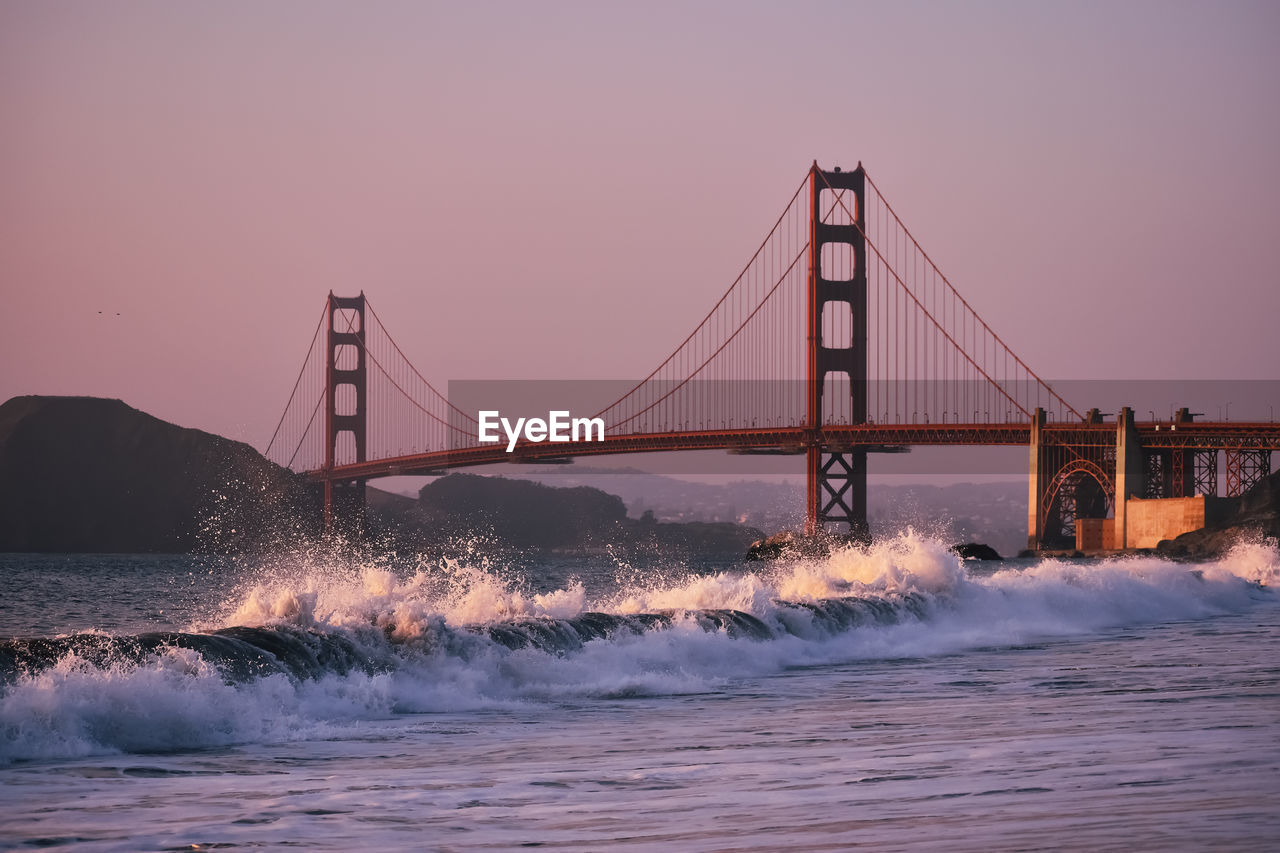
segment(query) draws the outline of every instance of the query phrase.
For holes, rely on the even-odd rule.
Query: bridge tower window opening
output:
[[[849,424],[852,413],[850,404],[850,387],[851,383],[849,375],[846,371],[830,371],[823,377],[823,422],[830,424]]]
[[[853,277],[855,269],[854,258],[854,250],[852,244],[843,242],[829,242],[822,245],[820,260],[820,274],[824,280],[838,282],[850,281]]]
[[[822,324],[822,346],[829,349],[845,350],[850,348],[853,343],[853,308],[849,301],[836,299],[827,302],[823,305]]]
[[[332,310],[331,328],[341,333],[361,333],[363,329],[363,310],[352,307],[335,307]]]
[[[334,389],[334,414],[340,417],[350,417],[358,414],[359,393],[356,385],[349,382],[344,382],[336,385]],[[341,432],[349,432],[347,429]]]
[[[820,212],[819,221],[824,225],[852,226],[862,218],[860,211],[862,206],[862,189],[851,185],[847,186],[840,185],[840,179],[833,177],[838,175],[847,176],[856,174],[856,171],[851,173],[835,172],[827,172],[828,182],[820,187],[817,208]]]
[[[335,347],[334,360],[334,365],[336,369],[344,371],[354,370],[358,368],[359,364],[359,349],[356,345],[350,344],[340,344]]]
[[[354,432],[350,430],[341,430],[335,435],[334,454],[335,465],[351,464],[356,462],[356,437]]]

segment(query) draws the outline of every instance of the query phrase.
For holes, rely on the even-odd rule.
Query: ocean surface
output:
[[[249,847],[337,850],[647,849],[652,850],[1275,850],[1280,839],[1280,557],[1274,543],[1241,545],[1219,562],[1183,565],[1145,557],[1099,561],[962,562],[936,542],[908,533],[868,548],[773,565],[586,558],[467,557],[455,560],[303,553],[252,558],[0,554],[0,849],[179,850]]]

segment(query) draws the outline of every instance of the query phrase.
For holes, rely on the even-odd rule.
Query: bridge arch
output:
[[[1113,478],[1103,467],[1093,460],[1076,458],[1063,465],[1050,480],[1046,487],[1043,499],[1040,503],[1041,526],[1046,544],[1062,546],[1075,543],[1074,527],[1076,519],[1084,517],[1109,517],[1114,515],[1116,491]]]

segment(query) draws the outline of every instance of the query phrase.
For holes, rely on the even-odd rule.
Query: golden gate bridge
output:
[[[515,447],[479,441],[478,413],[457,406],[409,361],[365,295],[328,297],[288,402],[266,451],[269,457],[323,485],[325,526],[357,530],[364,513],[364,484],[370,479],[500,462],[562,461],[574,456],[696,450],[803,455],[807,471],[806,533],[841,527],[854,538],[867,538],[867,455],[923,445],[1017,445],[1029,448],[1028,543],[1033,548],[1075,540],[1078,519],[1112,517],[1108,546],[1129,547],[1125,517],[1130,500],[1217,495],[1221,453],[1228,497],[1241,494],[1270,472],[1270,453],[1280,446],[1280,425],[1267,422],[1197,422],[1186,408],[1166,422],[1138,422],[1126,407],[1110,422],[1094,408],[1081,413],[1035,373],[976,312],[935,264],[863,168],[823,170],[815,162],[741,271],[692,331],[644,379],[591,414],[605,421],[604,440],[570,444],[520,440]]]

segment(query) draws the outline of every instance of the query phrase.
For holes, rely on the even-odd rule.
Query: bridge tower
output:
[[[357,538],[363,533],[365,506],[365,482],[361,479],[335,478],[332,474],[339,452],[339,442],[349,435],[354,447],[355,459],[342,462],[365,462],[367,458],[367,378],[365,300],[363,292],[357,297],[337,297],[330,291],[326,318],[325,425],[324,529],[326,533],[337,532]]]
[[[866,495],[867,467],[865,450],[827,446],[821,437],[825,414],[835,401],[824,399],[828,378],[837,379],[843,374],[846,382],[833,381],[830,388],[832,396],[846,387],[850,398],[851,424],[866,423],[868,371],[867,350],[867,275],[864,209],[866,176],[860,162],[853,172],[820,170],[815,160],[809,174],[810,216],[807,324],[807,409],[805,446],[807,474],[806,534],[813,535],[826,529],[828,523],[847,524],[849,536],[865,541],[869,538]],[[852,330],[848,341],[827,340],[825,332],[836,324],[823,321],[829,312],[846,312]]]

